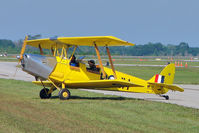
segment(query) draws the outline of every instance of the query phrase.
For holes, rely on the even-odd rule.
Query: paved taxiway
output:
[[[166,94],[170,96],[170,100],[166,100],[163,98],[156,95],[139,93],[133,93],[119,92],[113,91],[115,92],[110,91],[92,90],[85,90],[95,92],[102,93],[106,95],[114,95],[132,98],[144,99],[147,100],[163,102],[169,103],[176,104],[189,107],[198,108],[199,110],[199,85],[179,85],[180,86],[186,91],[182,92],[174,92],[170,91]],[[17,72],[15,76],[14,75],[16,68],[17,63],[15,62],[0,62],[0,78],[13,79],[21,80],[30,81],[34,80],[34,77],[24,72],[19,68],[18,67]]]

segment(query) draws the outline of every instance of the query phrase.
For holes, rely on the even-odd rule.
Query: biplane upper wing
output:
[[[34,47],[41,47],[45,49],[50,49],[55,47],[57,48],[61,48],[65,45],[66,46],[78,45],[79,46],[94,46],[94,44],[97,44],[97,46],[133,46],[134,44],[128,42],[112,36],[91,36],[89,37],[63,37],[51,38],[41,39],[31,40],[27,40],[27,45],[30,45]]]
[[[172,84],[158,83],[148,82],[149,84],[161,87],[165,87],[166,88],[174,91],[178,91],[183,92],[184,90],[184,89],[178,86]]]
[[[140,85],[129,82],[121,80],[90,80],[88,81],[64,81],[64,82],[68,89],[69,88],[89,88],[87,89],[91,88],[93,89],[96,88],[105,88],[122,87],[142,87],[144,86]],[[38,85],[51,86],[52,86],[52,82],[50,81],[43,81],[41,84],[41,81],[34,81],[32,82]]]

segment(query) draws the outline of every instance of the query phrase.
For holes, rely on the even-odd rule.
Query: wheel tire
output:
[[[67,89],[62,89],[61,91],[60,89],[59,96],[60,100],[66,100],[70,98],[70,91]]]
[[[49,99],[51,97],[51,93],[49,94],[48,95],[49,89],[45,88],[43,88],[40,92],[40,98],[43,99]]]

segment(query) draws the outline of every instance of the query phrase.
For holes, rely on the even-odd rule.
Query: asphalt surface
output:
[[[0,62],[0,78],[12,79],[21,80],[28,81],[32,81],[36,79],[32,76],[28,74],[21,70],[21,68],[18,68],[16,67],[18,63],[14,62]]]
[[[133,93],[121,92],[111,91],[93,90],[84,89],[84,90],[93,92],[102,93],[106,95],[114,95],[131,98],[141,99],[155,101],[163,102],[168,103],[176,104],[188,107],[196,108],[199,109],[199,85],[178,85],[181,86],[186,91],[182,92],[174,92],[170,91],[165,95],[169,95],[170,99],[169,100],[165,100],[163,97],[159,97],[158,95],[151,94],[137,93]],[[17,63],[15,62],[0,62],[0,78],[12,79],[28,81],[31,81],[35,80],[34,77],[22,71],[21,68],[16,69],[16,68]],[[15,72],[16,70],[17,70],[16,75]]]

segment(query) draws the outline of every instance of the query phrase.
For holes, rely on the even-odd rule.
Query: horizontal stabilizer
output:
[[[183,92],[184,90],[184,89],[178,86],[171,84],[157,83],[151,82],[147,82],[151,85],[158,86],[159,87],[163,87],[174,91],[178,91]]]

